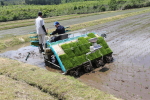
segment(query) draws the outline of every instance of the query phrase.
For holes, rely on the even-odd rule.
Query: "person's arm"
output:
[[[45,34],[46,36],[47,34],[44,24],[45,24],[43,18],[41,21],[42,29],[44,30]]]
[[[58,29],[54,30],[56,31],[53,31],[51,35],[53,35],[57,33],[58,33]]]
[[[47,34],[44,24],[42,27],[45,33],[46,36]]]

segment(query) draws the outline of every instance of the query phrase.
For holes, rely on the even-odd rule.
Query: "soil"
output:
[[[119,20],[103,24],[98,26],[94,26],[86,29],[88,30],[89,28],[89,32],[96,32],[94,33],[106,32],[107,36],[106,40],[113,52],[114,62],[109,64],[107,64],[102,68],[97,69],[91,72],[80,77],[79,80],[89,85],[116,96],[125,100],[149,100],[150,96],[150,61],[149,63],[150,57],[150,50],[149,52],[150,46],[150,38],[149,40],[150,34],[149,35],[150,29],[150,21],[149,23],[150,17],[149,18],[150,11],[149,13],[145,13],[140,15],[134,16]],[[93,28],[94,30],[91,29]]]
[[[77,79],[87,84],[88,85],[96,88],[107,93],[112,94],[119,98],[121,98],[125,100],[149,100],[150,96],[150,61],[149,63],[150,57],[150,38],[150,27],[149,29],[150,24],[149,19],[150,21],[150,12],[142,14],[122,19],[107,23],[94,26],[86,28],[83,33],[96,32],[94,33],[100,34],[104,32],[107,34],[107,38],[105,39],[112,50],[114,59],[113,63],[106,64],[103,68],[98,68],[91,72],[83,75]],[[14,51],[8,51],[1,54],[0,55],[3,56],[18,60],[23,62],[33,64],[40,67],[44,68],[44,64],[42,56],[38,53],[38,49],[35,47],[27,46],[26,48],[26,46]],[[27,57],[28,52],[32,52],[30,56],[27,61],[25,61],[26,55]],[[49,69],[49,70],[58,72],[55,70]],[[80,22],[81,20],[77,21]]]

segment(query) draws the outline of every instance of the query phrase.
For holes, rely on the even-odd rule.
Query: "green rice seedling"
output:
[[[68,49],[70,49],[71,48],[69,44],[65,44],[61,45],[61,47],[63,50]]]
[[[85,49],[89,49],[92,44],[88,42],[83,45],[87,48]]]
[[[39,42],[31,42],[31,45],[38,46],[39,46]]]
[[[82,45],[83,46],[79,46],[80,50],[81,50],[82,54],[84,54],[88,52],[88,48],[87,50],[86,46]]]
[[[88,40],[92,38],[89,37],[84,38],[88,41],[90,41]],[[88,42],[89,44],[87,45],[92,46],[92,43]]]
[[[63,51],[70,57],[74,57],[75,56],[74,52],[70,49],[66,50]]]
[[[70,44],[69,42],[69,44],[65,44],[61,45],[62,48],[66,54],[70,57],[74,57],[75,56],[74,52],[73,52],[71,47]]]
[[[133,78],[135,75],[132,75]]]
[[[77,47],[77,43],[76,42],[72,42],[68,44],[71,46],[69,47],[73,48]]]
[[[83,56],[79,56],[77,57],[79,64],[80,65],[87,61],[85,55],[81,55]]]
[[[79,40],[77,43],[78,46],[80,50],[81,54],[85,54],[86,53],[86,49],[87,49],[85,45]]]
[[[89,49],[91,44],[90,44],[88,40],[91,38],[89,38],[87,39],[83,37],[79,37],[78,40],[80,42],[82,42],[82,45],[86,46],[86,49]]]
[[[108,44],[106,42],[103,38],[104,37],[98,37],[97,43],[100,44],[102,45],[100,46],[103,46],[105,48],[109,48]]]
[[[66,60],[69,59],[68,55],[66,54],[61,55],[59,56],[61,60],[64,59]]]
[[[113,51],[109,48],[106,49],[107,54],[113,53],[111,52]]]
[[[103,38],[104,37],[98,37],[97,43],[99,44],[105,41]]]
[[[108,82],[106,85],[108,86]]]
[[[95,53],[90,53],[92,54],[87,55],[88,59],[93,60],[97,58]]]
[[[85,53],[84,55],[83,53],[82,58],[83,63],[87,61]]]
[[[96,37],[94,33],[90,33],[86,35],[91,38],[95,38]]]
[[[78,46],[78,42],[73,42],[68,44],[70,45],[70,46],[76,56],[82,55],[81,54],[81,52]]]
[[[90,37],[88,37],[84,38],[88,41],[89,41]]]
[[[107,52],[104,48],[103,46],[100,50],[104,57],[106,55],[107,53]]]
[[[73,67],[75,67],[79,65],[80,65],[80,63],[78,57],[75,57],[71,59],[72,65],[73,63]]]
[[[72,61],[66,60],[62,60],[63,64],[66,69],[67,70],[71,69],[73,66],[74,65],[70,62]]]
[[[84,42],[83,43],[87,42],[89,41],[85,39],[87,38],[81,37],[80,38],[79,36],[78,41]]]
[[[74,54],[77,56],[81,55],[82,53],[79,48],[80,47],[77,47],[73,49]]]
[[[5,43],[0,43],[0,49],[5,49],[7,46]]]
[[[102,54],[100,50],[98,50],[95,52],[96,58],[102,57]]]
[[[126,85],[126,87],[129,87],[129,85]]]

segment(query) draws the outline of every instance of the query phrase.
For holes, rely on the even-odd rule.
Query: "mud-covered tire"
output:
[[[50,65],[46,58],[44,58],[45,67],[46,66],[50,66]]]
[[[113,62],[113,58],[110,54],[110,56],[106,56],[105,59],[106,63],[110,63]]]
[[[70,71],[70,75],[75,77],[79,77],[79,72],[77,71]]]
[[[49,66],[49,64],[46,60],[45,62],[45,66]]]
[[[94,61],[94,67],[97,68],[98,68],[105,65],[105,64],[102,59],[98,59]]]
[[[103,60],[99,60],[99,64],[100,66],[104,66],[105,64]]]
[[[92,71],[92,66],[89,64],[85,65],[83,67],[85,73],[87,73],[91,71]]]

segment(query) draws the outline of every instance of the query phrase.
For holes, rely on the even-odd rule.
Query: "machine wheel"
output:
[[[75,77],[79,77],[79,75],[78,71],[74,70],[75,71],[70,71],[70,75]]]
[[[100,61],[99,59],[99,64],[100,66],[104,66],[105,64],[102,59]]]
[[[109,63],[113,62],[113,58],[110,54],[110,56],[106,56],[105,59],[107,63]]]
[[[49,66],[49,64],[45,58],[44,57],[45,66]]]
[[[105,64],[102,59],[98,59],[97,61],[96,59],[94,63],[96,68],[101,67],[99,66],[104,66]]]
[[[83,66],[85,72],[87,73],[91,71],[92,71],[92,67],[90,63]]]

